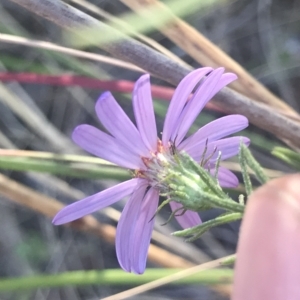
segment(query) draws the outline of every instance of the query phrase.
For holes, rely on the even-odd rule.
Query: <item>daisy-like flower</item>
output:
[[[132,123],[109,91],[102,94],[96,104],[96,113],[101,122],[110,134],[105,133],[90,125],[80,125],[73,132],[73,140],[86,151],[122,167],[135,170],[135,177],[63,208],[54,218],[53,223],[57,225],[67,223],[106,207],[130,195],[117,226],[116,239],[116,251],[119,263],[124,270],[140,274],[145,270],[147,255],[154,224],[154,216],[158,206],[160,190],[159,185],[153,174],[153,166],[161,166],[166,156],[171,156],[175,146],[177,152],[185,151],[196,161],[200,162],[204,151],[207,159],[206,165],[210,165],[212,174],[214,164],[220,151],[222,160],[229,158],[238,154],[241,138],[245,144],[249,144],[249,139],[242,137],[235,137],[223,138],[243,129],[249,125],[246,117],[239,115],[226,116],[209,123],[184,140],[189,128],[208,101],[225,86],[237,78],[235,74],[225,73],[223,68],[214,69],[206,67],[191,72],[181,81],[174,93],[167,112],[162,133],[162,140],[158,139],[149,78],[148,74],[141,76],[136,83],[133,92],[133,104],[136,126]],[[202,222],[197,212],[187,210],[183,215],[174,216],[184,229],[198,225]],[[219,184],[223,187],[234,187],[238,185],[238,181],[235,175],[227,169],[220,167],[218,173]],[[183,205],[174,201],[169,203],[172,210],[177,211]]]

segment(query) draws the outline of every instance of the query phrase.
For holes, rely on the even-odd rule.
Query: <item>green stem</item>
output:
[[[95,166],[90,164],[86,164],[66,163],[47,160],[37,159],[32,158],[8,157],[0,157],[0,169],[8,170],[21,171],[31,171],[54,174],[58,175],[74,177],[78,178],[97,179],[112,179],[125,180],[130,178],[130,174],[126,170],[112,166],[103,165],[101,166],[99,165]]]
[[[300,170],[300,154],[290,149],[281,147],[275,147],[272,151],[271,153],[275,156],[279,158],[285,162],[291,165],[292,167],[298,169],[296,170]]]
[[[99,286],[114,285],[139,285],[173,274],[182,270],[178,269],[149,269],[141,276],[125,272],[122,270],[88,271],[78,271],[66,272],[54,275],[45,275],[31,276],[16,278],[10,278],[0,279],[0,291],[16,291],[33,289],[55,287],[75,285],[77,286],[82,285],[91,285],[95,284]],[[174,282],[174,284],[208,284],[231,283],[233,276],[233,271],[229,269],[215,269],[213,270],[207,270],[199,272],[199,273]]]
[[[235,253],[234,255],[232,255],[229,257],[228,257],[221,262],[221,266],[225,266],[232,265],[235,263],[237,256]]]

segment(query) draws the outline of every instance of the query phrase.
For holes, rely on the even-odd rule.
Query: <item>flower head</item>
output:
[[[131,121],[109,91],[102,94],[96,104],[96,112],[101,122],[110,134],[105,133],[90,125],[80,125],[73,131],[73,140],[85,150],[97,156],[123,167],[135,170],[136,177],[74,203],[64,208],[55,216],[53,223],[57,225],[72,221],[110,205],[125,197],[130,196],[123,211],[117,227],[116,240],[116,250],[119,263],[124,270],[140,274],[144,272],[148,249],[154,224],[154,218],[158,205],[160,190],[153,170],[155,165],[162,166],[167,158],[171,156],[173,146],[178,151],[185,151],[196,161],[201,161],[204,150],[207,159],[206,164],[210,166],[210,172],[214,172],[214,166],[219,150],[222,154],[222,160],[233,156],[238,153],[241,137],[235,137],[223,138],[243,129],[248,126],[248,120],[242,115],[232,115],[223,117],[208,124],[189,137],[184,139],[190,127],[200,112],[209,100],[226,85],[236,79],[236,75],[231,73],[225,73],[223,68],[214,69],[206,67],[191,72],[180,82],[173,95],[165,120],[161,140],[157,136],[157,131],[151,95],[150,79],[148,74],[141,76],[136,83],[133,93],[133,104],[136,127]],[[198,213],[188,210],[182,215],[175,216],[182,228],[187,228],[198,225],[201,221]],[[238,185],[238,181],[235,175],[225,168],[219,167],[218,178],[221,187],[234,187]],[[182,205],[172,200],[170,204],[172,211],[177,211]],[[244,143],[249,144],[249,140],[242,137]],[[193,96],[189,98],[193,91]]]

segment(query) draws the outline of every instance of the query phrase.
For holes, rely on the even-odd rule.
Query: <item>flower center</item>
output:
[[[145,157],[141,157],[144,163],[147,168],[146,170],[135,170],[135,177],[143,178],[148,180],[150,186],[157,188],[162,192],[166,191],[166,186],[164,182],[168,175],[168,170],[170,166],[176,164],[174,153],[175,150],[171,144],[168,149],[163,146],[161,140],[158,140],[157,145],[157,151],[150,154],[153,156],[151,158]]]

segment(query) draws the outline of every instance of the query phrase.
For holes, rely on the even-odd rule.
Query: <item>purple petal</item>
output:
[[[177,221],[181,226],[184,229],[193,227],[198,225],[202,223],[198,213],[190,210],[187,210],[184,214],[180,216],[176,216],[179,215],[183,211],[179,210],[176,214],[175,217]],[[174,211],[182,207],[182,204],[173,201],[169,203],[173,212]]]
[[[147,186],[147,181],[141,180],[141,178],[132,195],[126,204],[122,212],[121,217],[119,221],[117,226],[116,237],[116,250],[118,261],[122,268],[128,272],[131,272],[132,259],[132,255],[130,251],[134,236],[134,230],[137,219],[140,213],[141,207],[146,190]]]
[[[134,232],[132,236],[132,245],[130,254],[132,259],[131,271],[138,274],[142,274],[145,270],[148,251],[154,225],[154,216],[156,212],[158,205],[159,195],[159,191],[154,188],[150,188],[143,200],[142,207],[135,225]]]
[[[155,151],[157,147],[157,131],[152,99],[151,92],[151,88],[150,84],[149,73],[140,77],[137,81],[134,88],[133,95],[133,105],[135,117],[138,129],[141,135],[142,139],[144,143],[150,151]]]
[[[243,129],[247,127],[249,123],[247,118],[241,115],[230,115],[218,119],[211,122],[201,128],[195,133],[188,138],[183,141],[178,147],[179,150],[183,150],[188,151],[190,148],[198,146],[206,143],[206,141],[210,142],[215,141],[234,133],[238,132]]]
[[[162,140],[164,146],[168,148],[168,143],[173,132],[177,125],[177,121],[181,113],[183,108],[187,101],[189,96],[199,81],[207,74],[212,71],[212,68],[205,67],[205,68],[198,69],[193,71],[183,78],[183,80],[179,84],[175,91],[169,106],[166,116],[163,129]]]
[[[223,88],[229,84],[234,81],[238,78],[236,74],[232,73],[226,73],[222,75],[221,79],[218,84],[218,85],[215,86],[212,93],[211,98],[216,94]]]
[[[88,152],[99,157],[126,168],[135,169],[143,168],[144,165],[139,155],[133,153],[115,138],[107,134],[92,126],[84,124],[77,127],[74,129],[72,137],[74,142],[82,148]]]
[[[214,70],[201,82],[191,98],[186,105],[183,110],[179,118],[178,117],[177,127],[173,131],[172,135],[172,139],[176,139],[177,146],[182,140],[191,125],[202,109],[211,98],[210,96],[215,87],[219,82],[224,71],[224,68],[219,68]],[[192,119],[190,122],[188,121],[191,117]]]
[[[218,156],[219,151],[221,151],[222,155],[221,156],[221,160],[224,160],[229,158],[238,154],[241,138],[243,143],[247,146],[251,143],[249,139],[245,137],[237,136],[238,137],[233,137],[227,138],[209,143],[207,146],[207,148],[206,152],[205,159],[209,158],[209,163],[214,163],[216,160]],[[197,146],[190,149],[186,152],[195,160],[199,162],[205,149],[205,144],[203,145]]]
[[[100,97],[97,102],[95,107],[97,115],[101,122],[104,126],[117,140],[122,142],[126,147],[134,153],[144,156],[149,155],[149,152],[143,142],[139,132],[135,126],[128,117],[110,92],[104,92]]]
[[[190,127],[199,114],[203,108],[211,98],[215,96],[216,93],[229,83],[237,78],[235,74],[229,73],[222,75],[224,71],[224,68],[218,68],[208,75],[206,79],[202,82],[193,96],[184,109],[181,116],[179,121],[178,128],[172,134],[172,138],[176,139],[176,144],[180,143],[188,131]]]
[[[219,167],[218,174],[218,180],[221,187],[228,188],[233,188],[238,186],[239,185],[239,181],[235,174],[233,173],[229,170],[223,167]],[[215,172],[215,169],[211,169],[210,172],[213,176]]]
[[[73,203],[67,206],[58,212],[52,221],[54,225],[59,225],[70,222],[92,213],[103,208],[108,206],[118,201],[132,193],[137,184],[139,179],[134,178],[114,186],[98,193],[81,200]]]

